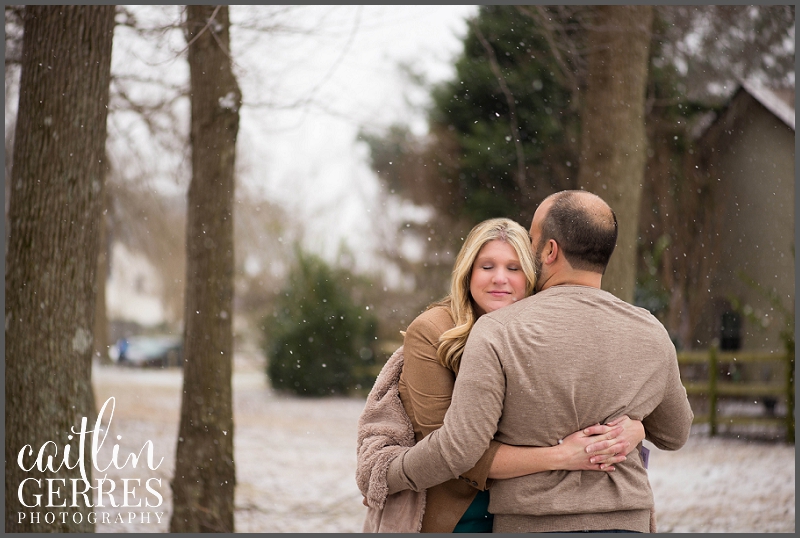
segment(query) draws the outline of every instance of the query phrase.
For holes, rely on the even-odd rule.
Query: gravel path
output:
[[[262,371],[255,362],[236,362],[234,378],[234,445],[237,473],[235,532],[360,532],[365,511],[354,479],[356,422],[365,402],[358,398],[299,399],[277,396],[267,387]],[[708,436],[698,429],[684,448],[675,452],[660,451],[651,446],[650,477],[655,496],[659,532],[795,532],[795,446],[777,442],[758,442]],[[144,466],[108,469],[108,478],[115,479],[122,490],[121,478],[141,478],[142,487],[148,478],[161,478],[161,483],[150,482],[164,499],[159,507],[146,509],[151,515],[143,516],[144,508],[106,507],[96,509],[107,513],[105,523],[98,513],[97,532],[168,532],[171,499],[169,482],[174,466],[174,453],[178,427],[182,374],[180,370],[143,370],[96,365],[93,376],[98,407],[113,395],[115,408],[107,444],[100,453],[110,455],[112,435],[119,447],[120,460],[129,453],[138,453],[147,439],[153,442],[155,461],[165,458],[154,472]],[[121,505],[122,491],[115,491],[115,497]]]

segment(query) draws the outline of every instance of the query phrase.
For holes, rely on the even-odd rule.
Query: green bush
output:
[[[273,314],[266,317],[262,325],[264,332],[264,349],[267,359],[267,375],[274,389],[305,396],[347,395],[375,381],[370,368],[375,362],[377,320],[367,306],[357,304],[353,296],[362,282],[348,270],[332,267],[319,257],[298,250],[296,263],[287,286],[280,294]]]

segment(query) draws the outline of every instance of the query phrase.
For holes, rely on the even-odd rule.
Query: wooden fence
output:
[[[709,423],[711,436],[717,435],[719,425],[767,424],[785,427],[787,442],[794,443],[794,408],[795,398],[794,367],[795,359],[793,345],[786,352],[780,353],[720,351],[713,347],[704,352],[678,352],[678,360],[684,385],[690,398],[706,400],[705,413],[695,413],[694,423]],[[727,401],[761,401],[766,409],[763,415],[745,414],[721,414],[720,403]],[[784,402],[786,411],[782,417],[774,412],[778,402]]]

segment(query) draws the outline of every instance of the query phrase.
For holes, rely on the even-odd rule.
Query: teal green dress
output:
[[[470,505],[453,530],[454,533],[492,533],[493,515],[488,511],[489,499],[489,491],[479,491],[475,498]]]

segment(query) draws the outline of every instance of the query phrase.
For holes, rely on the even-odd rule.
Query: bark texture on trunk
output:
[[[5,492],[6,532],[92,532],[95,528],[88,515],[91,510],[79,496],[73,506],[72,479],[82,478],[77,463],[80,437],[71,434],[85,416],[91,429],[96,414],[91,382],[99,224],[103,186],[107,112],[115,6],[98,6],[26,6],[25,13],[19,107],[11,177],[8,244],[5,283],[5,451],[6,473]],[[27,469],[34,463],[40,448],[50,441],[45,454],[54,456],[54,471],[22,470],[16,460],[26,445],[23,461]],[[47,479],[55,479],[56,494],[53,504],[67,503],[63,508],[49,507]],[[91,481],[91,451],[84,445],[87,477]],[[68,445],[72,469],[61,463]],[[67,513],[47,523],[46,512]],[[79,480],[79,492],[88,486]]]
[[[602,197],[617,214],[619,229],[617,245],[603,279],[603,288],[626,301],[633,303],[636,280],[638,227],[647,151],[647,141],[645,127],[645,102],[649,49],[653,17],[653,6],[629,6],[609,5],[594,7],[595,17],[588,31],[588,73],[582,118],[581,151],[578,178],[578,186]]]
[[[234,532],[234,502],[235,468],[233,457],[232,364],[233,345],[232,324],[234,261],[233,218],[235,148],[238,129],[241,94],[233,72],[229,49],[229,19],[227,6],[187,6],[187,37],[190,64],[192,175],[188,196],[187,225],[187,268],[184,323],[184,384],[175,475],[172,482],[173,514],[170,523],[170,532]]]
[[[96,299],[94,333],[94,342],[93,346],[95,358],[102,364],[109,365],[113,363],[108,353],[109,328],[106,304],[106,285],[108,278],[110,259],[109,261],[110,251],[109,247],[107,211],[109,206],[108,193],[105,184],[101,196],[101,215],[98,222],[98,251],[96,285]]]

